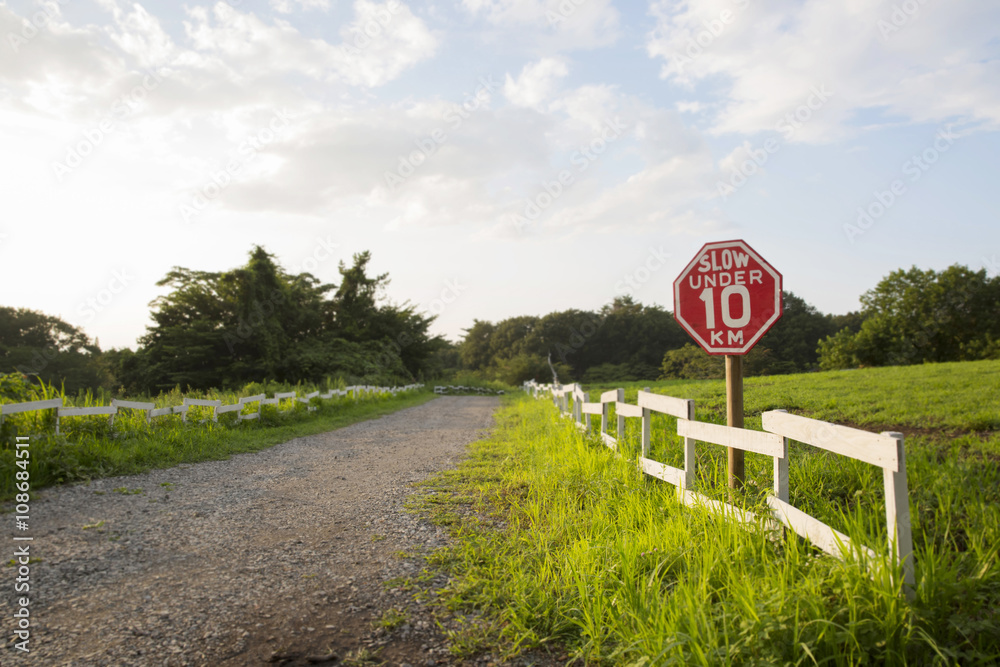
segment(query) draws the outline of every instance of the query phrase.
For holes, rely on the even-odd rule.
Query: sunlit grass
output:
[[[311,399],[317,411],[309,412],[305,403],[286,401],[280,409],[271,405],[262,406],[260,419],[239,422],[235,412],[220,415],[218,423],[200,420],[211,418],[211,408],[190,408],[187,423],[178,415],[160,416],[147,423],[143,413],[136,411],[119,411],[112,426],[107,416],[65,418],[61,420],[61,434],[55,435],[55,410],[23,413],[6,417],[0,436],[0,501],[13,497],[16,467],[13,443],[17,434],[30,437],[30,481],[33,491],[56,484],[117,475],[133,474],[186,462],[225,459],[233,454],[260,450],[299,436],[323,432],[420,404],[433,399],[435,395],[425,388],[418,391],[364,397],[357,401],[351,398]],[[256,387],[249,387],[240,392],[211,392],[198,398],[218,398],[225,404],[235,403],[240,396],[254,395]],[[183,397],[177,391],[154,398],[157,407],[181,404]],[[60,392],[43,386],[31,400],[58,397]],[[77,398],[76,406],[100,405],[91,397]]]
[[[628,420],[629,448],[622,459],[558,415],[551,402],[512,397],[498,414],[494,436],[475,444],[461,469],[433,480],[434,491],[464,497],[478,516],[448,523],[459,540],[436,558],[455,573],[443,601],[456,609],[485,611],[497,621],[493,642],[508,652],[556,644],[590,664],[771,665],[993,664],[1000,659],[1000,465],[1000,437],[975,432],[1000,366],[997,362],[853,371],[852,390],[839,394],[840,411],[822,396],[826,387],[841,382],[841,372],[759,379],[769,384],[748,391],[748,427],[759,428],[763,409],[785,408],[834,421],[887,425],[928,424],[971,432],[966,435],[923,433],[906,440],[916,564],[916,598],[911,602],[890,582],[881,470],[795,444],[790,459],[791,502],[879,553],[882,568],[828,557],[792,533],[773,541],[764,528],[747,530],[703,510],[682,507],[672,486],[639,474],[630,459],[638,445],[638,420]],[[725,451],[699,443],[699,491],[725,499]],[[697,382],[655,386],[657,392],[698,399],[699,418],[721,422],[725,412],[712,403],[720,384]],[[771,482],[771,459],[748,454],[748,493],[735,502],[757,510]],[[665,416],[654,423],[653,458],[682,466],[682,448]],[[636,385],[627,388],[626,399],[634,404]],[[592,396],[609,387],[588,387]]]

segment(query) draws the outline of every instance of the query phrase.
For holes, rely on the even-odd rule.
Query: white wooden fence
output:
[[[779,522],[832,556],[842,558],[855,554],[874,564],[876,555],[870,548],[856,544],[847,536],[790,504],[788,481],[788,444],[790,439],[830,452],[881,467],[883,472],[890,553],[902,566],[904,590],[912,599],[915,580],[903,434],[895,432],[873,433],[774,410],[762,413],[763,432],[695,421],[695,401],[639,391],[636,405],[625,403],[623,388],[602,393],[599,402],[589,402],[589,395],[577,384],[561,386],[543,385],[527,382],[523,389],[536,397],[550,396],[557,407],[582,430],[590,431],[590,415],[601,415],[599,438],[610,448],[617,451],[625,436],[625,420],[633,417],[642,419],[641,452],[636,462],[642,472],[676,486],[681,500],[686,506],[701,506],[740,523],[756,525],[761,521],[772,529],[779,529]],[[770,516],[764,517],[703,495],[694,490],[696,441],[770,456],[773,460],[773,488],[767,499]],[[648,458],[650,453],[651,415],[656,412],[677,418],[677,435],[684,439],[684,469],[676,468]],[[610,406],[616,407],[616,435],[608,434]]]
[[[279,408],[282,400],[296,401],[309,404],[313,398],[328,399],[335,397],[353,397],[356,401],[366,397],[389,393],[394,394],[422,387],[422,383],[400,387],[350,386],[343,390],[331,390],[322,395],[318,390],[299,397],[296,392],[276,393],[271,399],[262,394],[239,398],[236,403],[223,405],[221,400],[184,398],[181,405],[156,408],[154,403],[113,399],[110,406],[79,407],[65,406],[62,397],[58,398],[21,403],[0,404],[0,426],[5,416],[19,413],[52,409],[56,410],[56,434],[60,433],[61,420],[66,417],[109,415],[112,426],[117,414],[123,410],[137,410],[145,413],[145,418],[148,424],[156,417],[179,413],[186,422],[188,410],[192,407],[212,407],[211,421],[218,422],[218,415],[236,411],[238,421],[259,419],[262,405],[274,405]],[[256,404],[256,411],[244,412],[244,406]],[[308,410],[313,412],[317,407],[309,405]]]

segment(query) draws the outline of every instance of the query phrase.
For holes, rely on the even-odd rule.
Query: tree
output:
[[[855,334],[846,329],[826,338],[819,346],[820,362],[823,369],[861,366],[878,366],[978,359],[995,353],[995,341],[1000,340],[1000,277],[989,278],[985,270],[973,271],[964,266],[954,265],[941,272],[913,268],[893,272],[861,297],[863,322]]]
[[[112,380],[99,347],[80,329],[58,318],[33,310],[22,308],[0,307],[0,372],[35,376],[49,384],[63,385],[68,393],[74,394],[83,389],[111,386]]]
[[[819,342],[836,331],[830,317],[823,315],[814,307],[791,292],[783,292],[783,314],[774,326],[758,341],[758,346],[766,347],[771,353],[771,362],[765,370],[766,374],[792,373],[817,369],[819,354],[817,348]]]
[[[434,317],[421,316],[411,305],[379,304],[382,289],[388,284],[388,273],[369,278],[366,271],[371,255],[367,252],[355,254],[353,266],[340,265],[341,285],[325,284],[309,273],[287,274],[261,246],[252,249],[247,265],[226,272],[214,273],[176,267],[159,283],[173,290],[152,302],[154,323],[140,342],[142,346],[134,356],[119,353],[117,360],[132,389],[151,392],[175,386],[200,389],[274,380],[289,382],[322,380],[325,376],[341,374],[376,382],[411,381],[423,372],[442,340],[427,334]]]
[[[687,343],[683,347],[669,351],[664,355],[661,367],[661,379],[716,379],[725,377],[725,364],[723,356],[710,355],[699,347],[691,343]]]
[[[474,320],[471,328],[463,330],[465,335],[459,347],[459,355],[463,367],[470,370],[481,370],[489,366],[492,360],[490,348],[490,340],[497,326],[487,321]]]

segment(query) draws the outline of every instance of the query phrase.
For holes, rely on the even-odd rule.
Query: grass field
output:
[[[510,397],[498,414],[495,434],[471,447],[471,457],[457,470],[433,479],[424,502],[439,522],[450,524],[457,541],[436,558],[455,575],[441,601],[455,609],[482,612],[484,621],[453,640],[457,653],[500,648],[509,653],[545,645],[588,664],[770,665],[997,664],[1000,652],[1000,362],[992,361],[753,378],[746,381],[747,428],[760,428],[760,412],[776,408],[872,430],[898,430],[905,433],[917,579],[916,598],[910,603],[890,581],[881,470],[792,443],[790,462],[791,502],[885,556],[875,576],[858,560],[837,561],[790,533],[773,542],[763,530],[745,530],[705,511],[679,505],[673,487],[648,477],[561,417],[549,401]],[[654,392],[695,399],[698,419],[723,423],[726,408],[722,381],[654,383]],[[699,443],[698,490],[722,497],[725,472],[723,449]],[[747,454],[748,488],[738,503],[757,508],[771,483],[770,459]],[[669,418],[654,419],[653,458],[679,466],[683,455]],[[638,420],[630,420],[626,440],[638,445]],[[626,401],[634,403],[639,385],[626,386]],[[587,387],[594,398],[609,387]]]
[[[270,405],[262,406],[261,419],[238,422],[235,412],[221,415],[218,423],[197,423],[211,416],[211,408],[190,408],[187,424],[177,415],[161,416],[148,425],[141,413],[118,414],[112,428],[107,417],[78,417],[63,419],[60,436],[54,433],[54,410],[13,415],[5,419],[0,450],[0,501],[14,498],[16,465],[13,443],[15,435],[30,435],[30,462],[28,469],[32,491],[52,485],[95,478],[139,473],[154,468],[169,467],[178,463],[225,459],[233,454],[260,450],[300,436],[328,431],[426,402],[436,397],[428,388],[394,395],[370,396],[356,401],[352,398],[312,399],[316,412],[308,412],[305,404],[297,402],[280,410]],[[223,404],[234,404],[240,396],[252,395],[263,387],[251,387],[239,393],[212,391],[198,398],[222,399]],[[170,392],[151,399],[158,406],[179,405],[182,398],[178,392]],[[267,391],[291,391],[296,387],[267,387]],[[81,406],[94,403],[85,398],[72,402]],[[52,397],[39,395],[29,397],[34,400]]]

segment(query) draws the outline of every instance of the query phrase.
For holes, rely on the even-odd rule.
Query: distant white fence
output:
[[[388,393],[393,394],[423,387],[422,383],[400,387],[350,386],[343,390],[332,390],[322,395],[318,390],[299,398],[296,392],[277,393],[270,400],[263,394],[239,398],[236,403],[223,405],[221,400],[184,398],[182,405],[156,408],[154,403],[113,399],[110,406],[76,407],[64,405],[61,397],[47,400],[4,404],[0,405],[0,426],[5,416],[19,413],[52,409],[56,410],[56,434],[60,433],[61,420],[66,417],[110,415],[109,423],[113,426],[116,415],[123,410],[136,410],[144,412],[147,423],[151,423],[153,418],[166,415],[180,414],[183,421],[187,421],[188,412],[191,407],[212,407],[211,421],[218,422],[218,415],[236,411],[238,421],[259,419],[262,405],[274,405],[279,408],[281,400],[290,400],[310,404],[313,398],[328,399],[335,397],[351,397],[356,400]],[[256,411],[244,412],[244,407],[256,403]],[[317,408],[309,404],[308,410],[313,412]]]
[[[757,525],[759,518],[753,513],[707,497],[693,490],[695,475],[695,443],[699,441],[773,457],[773,489],[767,500],[771,516],[763,519],[775,529],[779,522],[832,556],[843,559],[853,551],[871,560],[876,554],[866,546],[854,544],[850,538],[790,504],[788,482],[788,443],[790,439],[830,452],[881,467],[883,473],[890,552],[902,566],[904,589],[908,597],[913,597],[915,581],[903,434],[895,432],[874,433],[790,414],[783,410],[763,412],[763,432],[695,421],[695,401],[638,391],[637,405],[625,404],[623,388],[605,392],[598,402],[589,402],[589,395],[577,384],[561,386],[527,383],[522,388],[536,397],[550,396],[557,407],[582,430],[590,431],[590,415],[601,415],[599,438],[610,448],[617,451],[625,436],[625,419],[636,418],[642,419],[641,452],[636,461],[642,472],[676,486],[681,500],[686,506],[701,506],[738,522]],[[677,418],[677,433],[684,441],[684,468],[680,469],[650,459],[651,414],[656,412]],[[610,406],[616,407],[616,435],[608,434]]]

